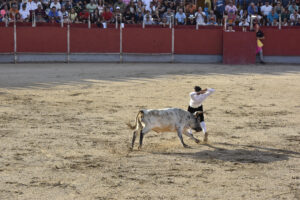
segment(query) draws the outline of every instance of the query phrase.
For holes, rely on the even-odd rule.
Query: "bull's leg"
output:
[[[205,132],[204,138],[204,142],[208,142],[208,132]]]
[[[137,131],[135,130],[133,133],[132,143],[131,147],[133,150],[135,139],[136,139],[136,135]]]
[[[197,143],[201,142],[199,141],[201,140],[196,139],[191,132],[186,131],[182,132],[187,136],[191,138]]]
[[[145,134],[149,132],[151,129],[147,128],[149,127],[144,127],[140,132],[140,138],[138,150],[139,149],[143,148],[142,147],[143,139]]]
[[[190,147],[184,143],[182,135],[182,130],[179,128],[177,128],[177,133],[180,140],[182,144],[185,148]]]

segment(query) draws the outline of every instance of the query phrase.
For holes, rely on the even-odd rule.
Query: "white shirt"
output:
[[[206,15],[205,12],[199,13],[198,10],[195,14],[196,18],[196,22],[200,25],[205,25],[205,21],[204,20]]]
[[[61,8],[61,6],[59,2],[58,1],[56,5],[53,1],[50,5],[50,10],[52,7],[56,7],[56,11],[60,10]]]
[[[263,5],[261,8],[261,13],[265,16],[267,16],[272,10],[272,6],[271,5],[265,6],[267,5]]]
[[[29,17],[30,15],[30,13],[28,9],[23,10],[22,8],[19,12],[21,17],[21,19],[25,19]]]
[[[210,95],[215,92],[215,89],[209,88],[208,88],[206,92],[203,94],[199,94],[198,96],[196,92],[191,92],[190,95],[190,107],[197,108],[201,106],[203,101]]]

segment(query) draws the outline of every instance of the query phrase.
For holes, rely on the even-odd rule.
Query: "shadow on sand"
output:
[[[217,145],[232,147],[230,149],[222,148],[224,147],[219,147],[208,144],[205,145],[213,149],[211,150],[206,150],[198,152],[188,153],[175,152],[161,153],[155,152],[154,154],[166,155],[167,156],[188,157],[193,159],[204,160],[217,160],[238,163],[269,163],[279,161],[287,160],[291,157],[295,157],[300,158],[300,153],[286,150],[278,149],[263,147],[248,145],[237,145],[225,143],[217,143]]]

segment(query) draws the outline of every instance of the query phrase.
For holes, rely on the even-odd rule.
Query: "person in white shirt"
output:
[[[200,88],[202,87],[196,86],[194,88],[195,91],[190,93],[190,101],[189,105],[188,110],[190,113],[194,113],[197,111],[201,111],[203,112],[203,106],[202,104],[205,99],[210,95],[215,92],[215,89],[210,88],[201,90],[203,89]],[[204,121],[204,114],[202,113],[200,116],[200,125],[202,129],[202,131],[205,135],[204,140],[204,142],[207,142],[208,133],[206,127],[206,125]],[[190,129],[189,131],[191,131]]]
[[[57,12],[59,10],[61,10],[61,4],[57,1],[59,0],[53,0],[55,1],[50,4],[50,8],[56,7]]]
[[[28,21],[30,16],[30,12],[29,11],[26,7],[27,7],[26,3],[23,3],[22,5],[22,9],[20,9],[19,14],[20,12],[21,19],[24,21]]]
[[[197,12],[195,13],[196,23],[199,25],[206,25],[205,23],[205,19],[206,15],[205,12],[202,11],[202,7],[199,7]]]
[[[269,4],[268,0],[267,2],[266,0],[265,5],[261,6],[261,12],[263,16],[263,22],[265,25],[267,21],[267,17],[272,10],[274,8],[270,5]]]

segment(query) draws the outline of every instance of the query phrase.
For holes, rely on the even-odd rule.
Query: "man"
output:
[[[298,19],[299,17],[300,19],[300,16],[296,10],[294,10],[294,11],[290,16],[290,20],[292,25],[295,25],[297,23]]]
[[[267,17],[272,10],[274,8],[270,5],[269,4],[268,0],[267,2],[266,0],[265,5],[261,6],[261,12],[263,16],[263,24],[266,25],[267,19]]]
[[[58,12],[57,13],[56,8],[54,5],[49,12],[48,14],[49,20],[51,23],[57,22],[58,23],[60,22],[60,18]]]
[[[23,5],[22,3],[22,9],[20,9],[19,14],[20,12],[21,20],[24,21],[28,22],[29,21],[30,13],[28,9],[27,8],[26,9],[27,5],[25,2]]]
[[[186,24],[186,16],[184,12],[183,14],[183,9],[181,8],[180,7],[179,12],[176,13],[175,17],[177,25],[180,24],[178,25],[182,25]]]
[[[260,62],[261,64],[265,64],[264,60],[263,59],[263,43],[260,41],[264,39],[264,34],[260,29],[260,27],[258,23],[255,26],[256,31],[257,45],[256,50],[256,54],[258,54],[259,52]]]
[[[274,20],[278,21],[279,19],[279,17],[277,13],[273,10],[272,10],[267,17],[268,23],[270,26],[274,21]]]
[[[53,0],[55,1],[51,3],[50,6],[51,10],[54,6],[56,9],[56,11],[61,10],[61,4],[57,1],[59,0]]]
[[[210,95],[215,92],[215,89],[210,88],[202,90],[201,87],[197,86],[194,87],[194,92],[191,92],[190,95],[190,101],[189,105],[188,110],[190,113],[193,113],[197,111],[201,111],[203,112],[203,106],[202,104],[205,99]],[[204,140],[206,143],[208,134],[206,129],[206,125],[204,121],[204,114],[202,113],[200,116],[200,125],[202,129],[202,131],[205,135],[205,138]]]
[[[197,12],[195,13],[196,23],[199,25],[206,25],[205,23],[205,19],[206,15],[205,12],[202,11],[202,7],[199,7]]]
[[[86,6],[86,9],[90,12],[88,13],[93,13],[96,8],[97,10],[98,6],[95,2],[94,0],[91,0],[90,3],[89,2]]]

